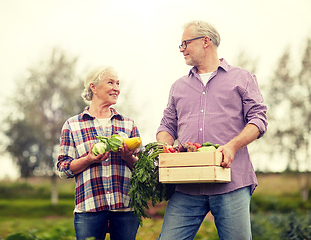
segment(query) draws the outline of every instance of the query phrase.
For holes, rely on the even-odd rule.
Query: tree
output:
[[[57,198],[55,166],[57,158],[61,128],[66,120],[71,116],[80,113],[86,105],[80,95],[83,89],[83,83],[76,73],[76,68],[77,58],[71,58],[67,56],[64,51],[54,48],[50,57],[46,62],[41,62],[38,66],[30,67],[25,78],[19,79],[16,93],[11,100],[11,110],[9,116],[4,120],[7,126],[5,132],[10,141],[6,149],[20,168],[21,177],[38,176],[50,176],[52,181],[52,193],[51,197],[53,205],[57,203]]]
[[[307,200],[308,198],[310,171],[310,161],[311,121],[311,40],[308,39],[305,51],[301,63],[301,68],[299,72],[295,74],[291,73],[290,59],[290,52],[288,47],[278,62],[278,66],[271,81],[270,88],[268,92],[269,116],[269,139],[274,148],[274,153],[288,160],[287,170],[296,171],[298,177],[300,188],[300,193],[303,200]]]
[[[258,59],[251,59],[249,55],[243,50],[241,51],[240,51],[234,63],[234,65],[245,69],[256,74],[257,69]]]

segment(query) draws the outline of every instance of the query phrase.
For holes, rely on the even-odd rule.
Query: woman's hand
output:
[[[110,155],[110,151],[106,152],[103,154],[99,154],[96,156],[94,155],[92,150],[95,145],[95,143],[90,150],[86,158],[89,163],[91,164],[95,163],[99,163],[103,161],[107,160]]]
[[[134,156],[133,155],[136,150],[129,150],[126,144],[124,143],[123,142],[123,147],[119,147],[119,151],[117,152],[121,157],[128,165],[131,169],[134,167],[134,164],[138,159]]]
[[[94,144],[86,156],[79,158],[80,159],[75,159],[71,162],[69,167],[71,171],[75,174],[77,174],[83,171],[87,168],[92,164],[95,163],[99,163],[108,159],[110,152],[105,152],[104,154],[100,154],[96,156],[92,153],[92,148],[93,148],[95,144]]]

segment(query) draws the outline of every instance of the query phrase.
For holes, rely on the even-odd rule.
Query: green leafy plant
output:
[[[135,164],[130,181],[130,189],[129,194],[131,198],[131,207],[136,215],[139,219],[140,224],[142,227],[142,217],[150,217],[146,214],[146,210],[149,209],[148,203],[150,200],[153,206],[157,203],[168,200],[174,191],[174,186],[167,184],[162,184],[159,180],[159,173],[158,168],[159,154],[164,152],[163,146],[166,146],[166,143],[156,142],[152,142],[143,147],[140,151],[136,154],[139,160]]]

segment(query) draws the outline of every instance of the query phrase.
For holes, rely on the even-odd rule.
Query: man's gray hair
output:
[[[195,37],[206,36],[210,38],[210,39],[216,47],[218,47],[220,43],[220,35],[216,29],[210,24],[206,22],[202,21],[192,21],[190,22],[185,24],[183,27],[184,31],[187,27],[193,26],[194,33]]]

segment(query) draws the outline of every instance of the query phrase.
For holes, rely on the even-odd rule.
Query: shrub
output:
[[[284,214],[275,213],[269,214],[260,214],[252,215],[252,226],[253,240],[268,240],[272,239],[277,240],[294,240],[311,239],[311,216],[309,213],[306,215],[302,215],[295,212],[290,212],[292,213]]]
[[[261,194],[259,195],[253,195],[251,201],[251,212],[253,213],[268,212],[291,213],[289,212],[299,212],[301,213],[306,212],[307,209],[310,209],[310,205],[311,201],[310,200],[305,202],[297,195],[286,196],[282,196],[266,195]]]
[[[51,199],[51,187],[49,179],[46,179],[41,181],[37,180],[41,183],[36,185],[36,184],[25,182],[20,182],[18,181],[14,182],[10,182],[0,181],[0,199]],[[58,187],[59,189],[59,199],[74,199],[74,181],[59,181]]]
[[[36,187],[25,182],[16,182],[3,184],[5,183],[1,182],[0,183],[0,193],[1,199],[14,199],[21,198],[26,199],[39,198],[43,199],[50,198],[50,193],[48,189],[42,186]]]

